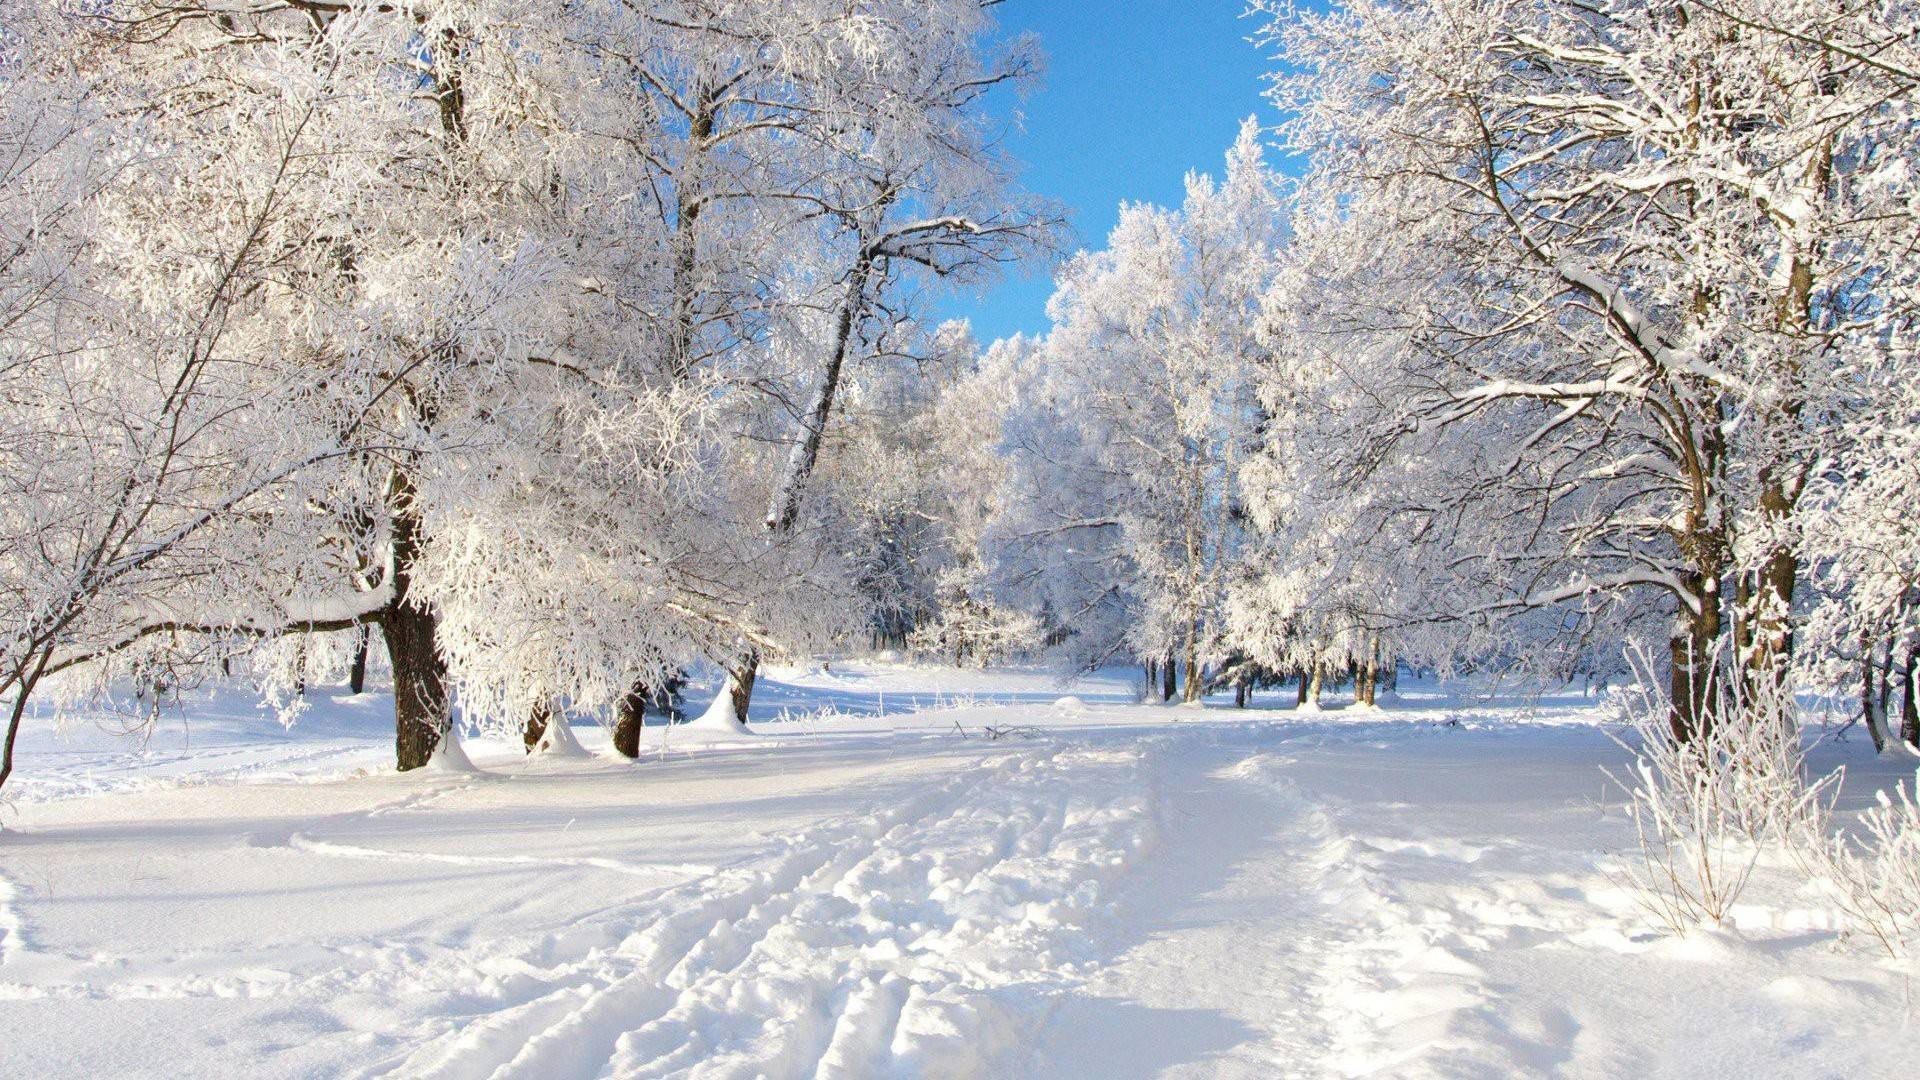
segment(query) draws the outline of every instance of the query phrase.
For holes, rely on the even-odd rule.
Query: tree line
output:
[[[1920,553],[1909,494],[1920,480],[1920,395],[1913,376],[1920,289],[1920,49],[1912,0],[1351,0],[1327,13],[1257,2],[1281,124],[1244,127],[1218,178],[1191,175],[1179,207],[1127,206],[1106,245],[1061,265],[1047,333],[988,344],[926,317],[929,296],[1060,249],[1060,215],[1014,186],[988,102],[1038,74],[1035,44],[994,30],[991,0],[614,3],[164,0],[71,9],[0,0],[0,683],[10,746],[33,700],[78,701],[118,683],[182,686],[238,666],[292,712],[307,680],[365,670],[374,645],[393,678],[399,766],[426,763],[454,714],[538,741],[565,709],[602,715],[622,753],[637,753],[642,716],[695,664],[725,672],[721,711],[744,721],[761,661],[853,642],[973,663],[1044,652],[1076,670],[1130,662],[1160,699],[1295,680],[1302,704],[1344,678],[1367,705],[1403,666],[1521,668],[1541,679],[1630,675],[1623,642],[1658,647],[1670,735],[1684,743],[1795,687],[1847,693],[1878,744],[1920,743]]]
[[[1266,43],[1289,65],[1272,78],[1286,168],[1268,166],[1251,125],[1229,155],[1222,182],[1193,176],[1181,208],[1128,207],[1104,251],[1075,258],[1062,274],[1047,335],[998,344],[975,376],[1007,388],[1002,430],[1009,472],[998,517],[984,535],[982,600],[1043,617],[1080,663],[1142,660],[1190,699],[1224,683],[1297,674],[1304,695],[1324,677],[1356,677],[1360,695],[1402,661],[1444,668],[1520,666],[1545,679],[1629,675],[1622,643],[1654,643],[1661,655],[1672,734],[1683,741],[1789,686],[1849,695],[1877,744],[1919,743],[1920,563],[1912,505],[1920,427],[1915,348],[1920,276],[1920,52],[1915,5],[1894,0],[1354,0],[1320,13],[1277,0],[1256,5]]]
[[[606,715],[622,753],[636,753],[642,710],[690,663],[721,664],[744,717],[760,655],[815,648],[866,613],[870,556],[887,542],[870,485],[847,462],[905,435],[868,417],[898,387],[933,387],[964,328],[930,329],[921,314],[941,283],[971,284],[1056,245],[1058,214],[1014,188],[986,102],[1037,74],[1033,42],[999,35],[979,0],[785,3],[703,0],[593,5],[489,0],[155,0],[72,6],[10,0],[0,9],[0,681],[9,712],[2,782],[31,703],[81,700],[112,685],[176,688],[238,665],[292,711],[308,679],[366,667],[370,641],[392,673],[399,767],[426,763],[453,713],[520,731],[567,707]]]

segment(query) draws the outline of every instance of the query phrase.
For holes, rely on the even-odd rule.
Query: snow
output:
[[[704,741],[723,741],[742,738],[750,738],[753,734],[749,728],[736,717],[730,701],[725,694],[716,694],[706,709],[692,721],[684,725],[679,725],[674,735]]]
[[[554,723],[547,726],[538,743],[537,750],[541,754],[561,757],[584,758],[592,756],[580,742],[571,724],[563,723]]]
[[[1584,698],[1487,702],[1404,685],[1396,708],[1294,714],[1290,692],[1260,694],[1254,710],[1141,707],[1126,672],[1060,687],[1039,670],[974,671],[835,661],[831,670],[772,669],[758,691],[753,737],[700,744],[655,726],[638,763],[613,758],[597,726],[573,729],[588,755],[528,754],[503,739],[467,738],[471,769],[392,774],[381,698],[322,694],[292,731],[220,694],[193,702],[138,751],[93,729],[24,738],[21,785],[0,835],[0,1076],[811,1077],[1757,1076],[1905,1074],[1920,1052],[1884,1027],[1907,1015],[1904,972],[1837,938],[1820,899],[1760,873],[1729,928],[1671,936],[1618,883],[1632,831],[1600,771],[1624,759]],[[1818,748],[1819,765],[1848,764],[1847,803],[1858,806],[1911,765],[1875,762],[1857,737]]]
[[[455,730],[446,733],[437,743],[425,766],[426,771],[455,774],[474,774],[479,771],[465,751],[459,731]]]

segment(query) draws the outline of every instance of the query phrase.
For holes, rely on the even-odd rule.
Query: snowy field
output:
[[[1384,713],[1142,707],[1122,675],[1060,688],[1043,674],[835,664],[832,670],[775,670],[755,701],[758,736],[720,741],[654,727],[639,763],[611,761],[598,728],[577,729],[591,756],[529,759],[504,742],[466,743],[479,772],[390,773],[389,702],[315,692],[316,707],[290,732],[239,698],[208,699],[164,720],[142,747],[93,725],[27,735],[0,842],[0,1077],[220,1076],[305,1077],[1287,1077],[1292,1076],[1911,1077],[1920,1061],[1906,977],[1866,948],[1837,941],[1821,899],[1760,873],[1732,930],[1672,937],[1642,911],[1617,874],[1633,833],[1601,770],[1626,760],[1582,697],[1496,703],[1414,690]],[[1821,765],[1847,764],[1849,803],[1898,778],[1857,735],[1816,749]]]

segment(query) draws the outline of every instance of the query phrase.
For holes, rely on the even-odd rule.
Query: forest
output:
[[[1907,972],[1920,944],[1920,515],[1920,5],[1889,0],[1253,0],[1238,25],[1269,63],[1268,104],[1171,205],[1127,202],[1109,235],[1084,239],[1005,147],[1006,110],[1044,85],[1043,41],[1005,28],[1000,0],[0,0],[0,799],[34,783],[39,740],[107,715],[136,743],[213,700],[260,702],[274,738],[374,701],[385,774],[471,771],[463,740],[533,759],[594,751],[648,785],[655,739],[776,741],[774,672],[902,670],[986,696],[1008,669],[1103,684],[1127,722],[1382,723],[1436,685],[1582,700],[1620,817],[1611,878],[1664,933],[1734,926],[1768,876],[1865,965]],[[1016,273],[1052,275],[1045,331],[982,341],[953,304]],[[642,1056],[627,1035],[599,1075],[790,1075],[772,1060]],[[0,820],[1,963],[35,939],[7,914],[29,879],[9,870],[35,829]],[[904,1052],[870,1075],[1007,1076],[989,1060]],[[980,729],[1013,753],[1046,725],[1023,714]],[[1530,1059],[1432,1075],[1545,1075]],[[1855,748],[1866,793],[1824,754]],[[816,1075],[869,1075],[828,1054]],[[572,1075],[529,1058],[517,1075]]]

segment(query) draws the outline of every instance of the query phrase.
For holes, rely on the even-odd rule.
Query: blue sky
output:
[[[1008,0],[997,9],[1005,33],[1038,33],[1048,61],[1044,84],[1022,101],[1009,94],[995,104],[1003,115],[1021,114],[1025,122],[1008,133],[1006,148],[1026,166],[1021,186],[1064,204],[1070,212],[1075,248],[1103,247],[1122,200],[1175,204],[1183,197],[1183,178],[1190,169],[1217,172],[1242,119],[1251,114],[1272,125],[1278,115],[1262,96],[1264,75],[1275,65],[1247,39],[1260,25],[1242,17],[1242,0]],[[970,318],[982,344],[1018,331],[1044,332],[1051,275],[1044,271],[1009,278],[984,295],[957,295],[942,305],[944,316]]]

